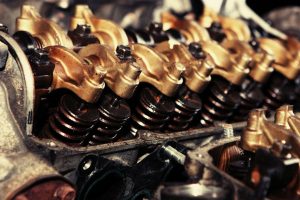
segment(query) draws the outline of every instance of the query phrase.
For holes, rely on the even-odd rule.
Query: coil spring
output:
[[[132,115],[132,122],[131,131],[134,136],[139,129],[150,130],[161,130],[169,120],[171,115],[175,109],[175,105],[173,101],[161,93],[156,89],[152,87],[145,87],[138,93],[140,93],[137,104],[134,108],[134,111]]]
[[[260,84],[256,82],[252,79],[248,77],[243,83],[241,87],[242,88],[242,92],[240,94],[241,101],[239,107],[234,114],[233,119],[234,117],[234,121],[242,121],[246,119],[247,119],[248,114],[252,109],[257,108],[261,106],[264,100],[264,95],[261,88],[261,84]]]
[[[294,87],[291,87],[291,82],[286,78],[282,75],[277,72],[274,72],[266,85],[266,88],[264,88],[265,99],[264,102],[264,107],[265,107],[271,110],[275,110],[276,109],[285,103],[289,103],[290,101],[290,97],[293,93],[294,92],[289,90]]]
[[[33,50],[37,48],[39,49],[43,48],[42,44],[40,40],[29,33],[25,31],[16,31],[18,32],[14,33],[13,37],[18,43],[22,49],[25,53],[26,54],[30,54]]]
[[[97,125],[95,130],[92,135],[89,139],[89,144],[92,145],[103,143],[110,142],[117,139],[129,119],[131,115],[131,111],[129,106],[126,101],[120,99],[111,93],[106,93],[100,98],[98,106],[99,116]]]
[[[175,101],[175,109],[173,114],[168,125],[168,129],[174,131],[179,131],[187,129],[195,116],[201,108],[202,104],[201,100],[197,93],[195,93],[191,91],[185,86],[184,86],[179,90],[178,97]]]
[[[219,169],[220,169],[226,172],[232,176],[240,180],[245,180],[250,170],[250,164],[251,158],[248,154],[248,153],[236,145],[232,145],[232,146],[227,147],[222,151],[218,165]]]
[[[231,84],[223,78],[218,76],[215,76],[206,90],[203,95],[205,98],[203,102],[203,106],[199,116],[200,118],[200,125],[205,127],[212,125],[214,121],[223,121],[230,118],[236,109],[239,105],[240,101],[239,90],[238,86]]]
[[[49,136],[65,143],[72,144],[79,144],[83,142],[86,137],[91,131],[94,127],[97,121],[98,117],[98,111],[93,107],[91,107],[76,97],[69,94],[64,94],[60,99],[58,107],[56,111],[49,118],[49,122],[48,126],[49,130],[48,133]]]

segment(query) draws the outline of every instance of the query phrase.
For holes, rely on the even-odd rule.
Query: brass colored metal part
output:
[[[265,115],[265,109],[256,109],[251,111],[248,118],[248,122],[246,127],[243,132],[241,140],[241,144],[243,149],[250,151],[255,151],[259,148],[269,148],[277,142],[290,144],[292,147],[292,151],[296,156],[300,157],[300,142],[299,137],[295,137],[296,135],[289,130],[285,129],[280,125],[276,124],[273,122],[268,120]]]
[[[56,46],[46,48],[49,52],[49,56],[51,61],[55,64],[55,68],[53,73],[53,80],[51,88],[53,89],[65,88],[70,90],[74,92],[78,96],[82,99],[87,102],[96,102],[101,94],[105,86],[104,79],[106,73],[103,68],[96,65],[91,65],[87,63],[77,54],[71,50],[64,47]]]
[[[233,84],[239,85],[244,79],[250,71],[248,67],[249,67],[250,58],[248,54],[246,53],[241,54],[241,56],[236,60],[232,57],[229,51],[228,51],[217,43],[213,41],[207,41],[201,43],[204,50],[206,52],[211,56],[216,65],[215,69],[213,70],[212,74],[219,75],[223,77],[227,80]]]
[[[96,44],[92,44],[85,47],[79,51],[79,55],[87,61],[87,62],[100,67],[107,72],[104,80],[107,86],[116,94],[120,97],[125,98],[131,98],[135,90],[139,83],[139,78],[141,71],[137,63],[131,60],[121,61],[115,54],[113,50],[109,47],[104,45]]]
[[[295,79],[299,74],[300,72],[300,51],[294,52],[294,55],[290,52],[288,50],[282,41],[281,41],[274,39],[265,38],[261,38],[260,40],[259,38],[260,47],[268,53],[274,56],[275,61],[273,65],[274,69],[280,73],[287,78],[291,80]]]
[[[267,81],[271,74],[274,70],[273,66],[274,58],[274,57],[266,52],[262,51],[254,55],[253,64],[251,67],[251,70],[249,76],[253,78],[256,81],[260,83],[263,83]]]
[[[96,37],[97,37],[101,44],[109,45],[112,49],[116,49],[118,45],[128,45],[129,42],[127,36],[125,32],[120,26],[113,22],[108,20],[102,19],[100,19],[95,16],[87,5],[77,5],[75,8],[75,13],[71,20],[70,27],[72,30],[76,28],[78,24],[89,24],[91,27],[92,34]]]
[[[288,130],[291,130],[299,136],[300,136],[300,117],[296,116],[293,111],[293,106],[291,105],[284,105],[282,106],[276,110],[275,119],[275,123],[278,125],[283,127]]]
[[[73,46],[72,42],[65,32],[55,23],[49,20],[42,18],[41,16],[35,8],[35,7],[28,5],[23,5],[21,9],[21,13],[20,17],[17,18],[16,23],[16,30],[19,31],[26,31],[33,35],[36,39],[37,38],[42,47],[44,47],[58,45],[64,46],[68,48],[72,48]]]
[[[300,51],[300,42],[297,38],[293,37],[289,37],[286,42],[286,45],[288,50],[292,55],[292,56],[296,57],[298,52]]]
[[[198,20],[199,23],[204,27],[209,28],[213,22],[216,22],[221,24],[223,28],[224,33],[225,33],[228,40],[232,40],[249,41],[251,38],[251,33],[249,28],[247,24],[243,21],[239,19],[226,17],[220,16],[215,11],[211,9],[206,7],[204,10],[203,14]]]
[[[167,29],[173,28],[177,29],[183,34],[186,39],[188,43],[195,42],[206,41],[210,40],[210,38],[209,34],[205,28],[200,25],[196,21],[188,20],[180,20],[176,18],[176,17],[169,13],[163,13],[161,17],[161,21],[163,25],[164,30],[169,30]]]
[[[209,8],[205,6],[203,12],[202,16],[198,19],[199,24],[206,28],[210,27],[213,22],[219,22],[219,18],[217,13],[212,9]]]
[[[197,93],[199,93],[204,89],[211,79],[210,75],[214,67],[214,63],[210,56],[207,55],[205,59],[201,60],[194,58],[192,54],[189,52],[188,47],[180,43],[174,44],[168,41],[156,45],[155,49],[164,54],[169,62],[179,62],[184,65],[186,69],[183,75],[184,79],[185,79],[185,83],[189,89]]]
[[[222,46],[228,50],[235,59],[241,56],[241,54],[246,53],[251,57],[253,57],[255,54],[255,52],[249,44],[248,42],[242,41],[235,39],[231,40],[225,40],[221,43],[221,47]]]
[[[220,22],[223,28],[223,30],[226,35],[226,39],[228,40],[232,40],[249,41],[251,38],[251,33],[249,28],[247,24],[243,21],[239,19],[226,17],[218,17],[220,18]]]
[[[249,76],[253,78],[256,82],[262,83],[266,81],[274,70],[272,66],[274,60],[273,56],[262,50],[255,52],[249,44],[248,42],[236,40],[225,40],[222,42],[222,46],[226,48],[236,60],[244,53],[248,54],[248,56],[252,58],[252,62],[250,64],[250,72]]]
[[[178,88],[183,83],[182,74],[185,70],[185,67],[180,63],[169,63],[163,58],[159,52],[145,45],[139,44],[131,44],[130,46],[132,50],[132,55],[136,58],[137,62],[141,68],[142,72],[140,76],[140,82],[144,82],[148,83],[152,85],[162,93],[167,96],[171,96],[175,95]]]

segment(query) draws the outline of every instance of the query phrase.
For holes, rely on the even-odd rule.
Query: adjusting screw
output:
[[[76,33],[80,35],[89,35],[91,32],[91,26],[86,24],[78,24],[75,30],[73,31]]]
[[[120,60],[126,60],[131,58],[131,50],[128,46],[120,45],[118,46],[117,46],[116,50],[116,54]]]
[[[190,52],[194,57],[194,58],[199,59],[204,59],[205,57],[205,53],[203,51],[201,44],[196,42],[193,42],[189,44],[188,48]]]

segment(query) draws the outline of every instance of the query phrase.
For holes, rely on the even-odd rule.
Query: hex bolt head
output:
[[[199,59],[204,59],[205,57],[205,53],[203,51],[201,44],[196,42],[193,42],[189,44],[188,48],[190,52],[193,56],[194,58]]]
[[[150,24],[149,29],[150,32],[154,32],[158,33],[162,31],[163,30],[163,26],[162,23],[154,22]]]
[[[222,29],[222,25],[221,24],[217,22],[213,22],[209,28],[208,27],[208,31],[212,39],[216,40],[218,42],[222,42],[223,40],[226,36]]]
[[[119,59],[124,60],[131,58],[131,50],[128,46],[120,45],[118,47],[117,45],[116,51],[116,55],[117,55]]]
[[[222,28],[221,24],[217,22],[213,22],[210,27],[211,28],[217,30],[221,30]]]
[[[34,58],[44,61],[48,60],[48,52],[43,49],[35,49],[35,50],[32,55]]]
[[[81,26],[79,23],[74,31],[76,33],[80,35],[89,35],[91,32],[91,26],[86,24],[82,24]]]
[[[260,48],[260,46],[257,40],[255,39],[253,39],[249,41],[249,45],[256,51]]]

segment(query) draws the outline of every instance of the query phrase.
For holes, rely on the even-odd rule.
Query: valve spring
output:
[[[116,140],[121,133],[124,127],[127,123],[131,115],[131,110],[128,104],[125,100],[121,99],[115,95],[111,92],[105,92],[103,96],[99,99],[98,108],[99,116],[97,125],[90,138],[89,139],[89,145],[93,145],[110,142]]]
[[[29,54],[34,50],[37,48],[39,49],[43,48],[41,41],[37,38],[32,35],[28,32],[24,31],[16,31],[18,32],[14,33],[13,37],[18,43],[22,49],[25,53],[25,54]]]
[[[175,109],[173,114],[168,125],[168,129],[173,131],[177,131],[186,130],[189,126],[193,120],[194,116],[198,113],[201,108],[202,104],[201,100],[197,93],[193,92],[186,87],[187,86],[182,86],[179,91],[178,96],[175,101]]]
[[[204,97],[206,97],[203,101],[203,106],[199,116],[200,118],[200,126],[204,126],[204,127],[212,125],[214,121],[224,121],[230,118],[234,112],[237,107],[238,107],[240,102],[240,98],[239,93],[240,89],[237,85],[233,85],[223,78],[218,76],[214,76],[207,89],[203,94]]]
[[[252,109],[257,108],[261,106],[264,100],[264,95],[261,88],[261,84],[253,80],[252,78],[248,77],[242,84],[241,88],[242,92],[241,91],[240,96],[241,100],[239,108],[235,112],[233,117],[234,121],[242,121],[247,119],[248,114]]]
[[[169,98],[161,93],[156,89],[152,87],[144,87],[139,93],[137,105],[134,107],[134,111],[132,115],[132,120],[131,131],[134,136],[139,129],[157,131],[162,130],[163,128],[170,119],[170,116],[173,112],[175,108],[174,102]]]
[[[81,100],[75,96],[68,94],[64,94],[60,99],[58,107],[56,111],[49,118],[48,129],[48,133],[49,137],[53,138],[68,144],[81,144],[89,133],[91,132],[95,125],[98,119],[98,112],[96,108],[89,105],[85,103]]]
[[[271,110],[274,110],[278,108],[285,103],[288,103],[292,101],[292,96],[294,92],[293,91],[294,87],[292,87],[292,82],[279,73],[274,71],[271,77],[265,86],[264,90],[265,98],[264,103],[264,107],[265,107]]]

